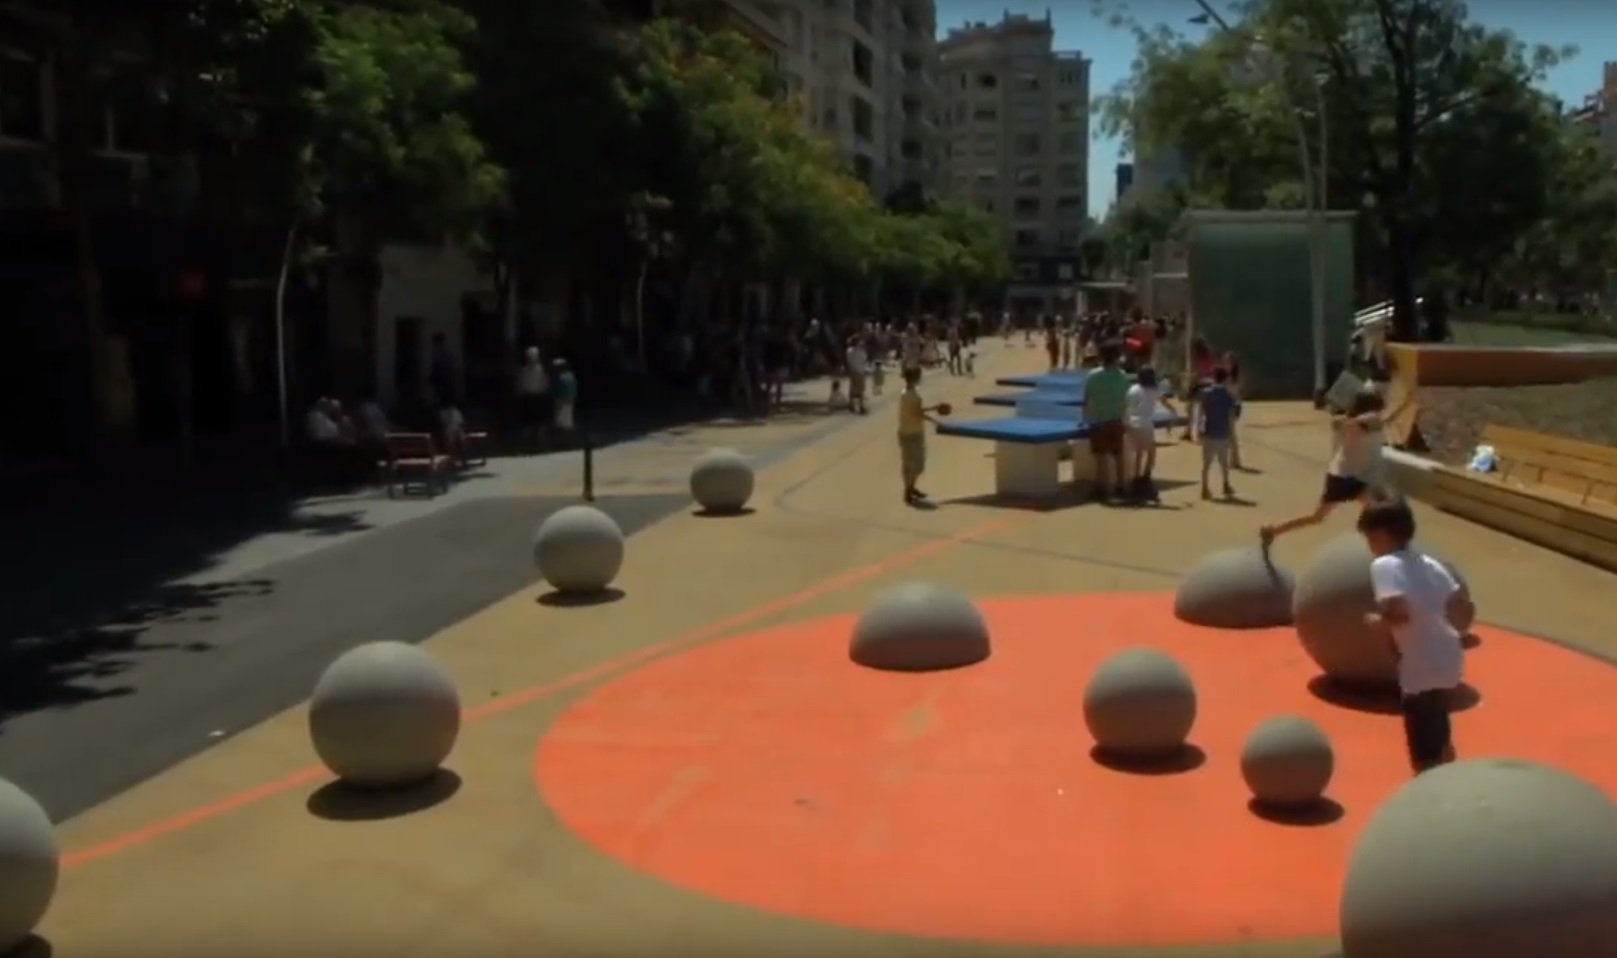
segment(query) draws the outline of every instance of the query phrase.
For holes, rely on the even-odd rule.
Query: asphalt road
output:
[[[551,498],[489,498],[468,502],[264,568],[246,579],[158,595],[138,625],[51,650],[51,660],[27,668],[0,659],[11,675],[0,677],[0,774],[34,795],[58,821],[70,818],[228,737],[306,699],[323,668],[343,650],[371,640],[418,642],[535,581],[529,553],[532,530],[543,517],[574,500]],[[675,512],[689,500],[682,495],[605,498],[597,503],[631,533]]]

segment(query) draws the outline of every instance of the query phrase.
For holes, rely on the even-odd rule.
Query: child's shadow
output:
[[[928,512],[935,511],[939,508],[938,504],[930,500],[924,499],[910,500],[907,504],[911,509]]]

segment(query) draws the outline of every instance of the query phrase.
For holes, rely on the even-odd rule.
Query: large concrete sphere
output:
[[[755,481],[753,469],[749,461],[738,452],[731,449],[714,449],[699,457],[693,466],[690,476],[690,488],[693,499],[705,510],[715,513],[736,513],[745,508],[754,490]]]
[[[52,824],[46,812],[32,797],[8,781],[0,778],[0,954],[8,953],[28,938],[45,914],[56,891],[59,874],[59,853]]]
[[[1279,808],[1307,806],[1317,802],[1323,797],[1334,772],[1334,753],[1328,737],[1315,723],[1301,717],[1281,716],[1266,720],[1251,733],[1244,744],[1241,756],[1242,775],[1255,800],[1264,805]]]
[[[853,662],[871,668],[896,671],[929,671],[963,667],[987,659],[991,652],[989,628],[982,614],[966,596],[947,587],[922,581],[900,585],[879,595],[857,620],[848,653]]]
[[[1530,762],[1502,759],[1457,762],[1422,774],[1399,789],[1373,814],[1350,857],[1339,910],[1344,958],[1607,958],[1617,954],[1617,808],[1600,788],[1564,772]]]
[[[1295,625],[1304,649],[1327,676],[1345,685],[1373,688],[1395,686],[1398,666],[1388,642],[1364,623],[1365,616],[1376,608],[1370,574],[1372,557],[1361,536],[1354,534],[1334,538],[1319,550],[1297,580],[1293,604]],[[1462,586],[1450,611],[1450,620],[1462,634],[1470,628],[1474,615],[1467,587],[1457,567],[1439,558]]]
[[[604,591],[618,575],[624,559],[624,536],[618,524],[603,511],[589,506],[575,505],[562,508],[545,519],[536,533],[533,550],[535,564],[542,577],[554,588],[563,593],[586,594]]]
[[[344,782],[368,788],[412,784],[434,775],[456,743],[461,720],[460,699],[452,678],[433,658],[416,646],[394,642],[375,642],[350,649],[331,664],[318,681],[311,702],[309,725],[313,747],[326,767]]]
[[[1149,758],[1173,753],[1184,746],[1197,714],[1197,696],[1191,677],[1176,659],[1155,649],[1138,648],[1121,652],[1101,663],[1084,690],[1083,709],[1085,721],[1099,749],[1120,757]]]
[[[1255,546],[1215,552],[1205,557],[1183,575],[1175,594],[1175,615],[1182,620],[1193,624],[1226,629],[1251,629],[1291,625],[1294,579],[1291,573],[1274,565],[1266,551]]]

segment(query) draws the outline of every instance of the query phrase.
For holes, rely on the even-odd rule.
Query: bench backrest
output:
[[[1481,442],[1494,448],[1501,474],[1516,481],[1540,484],[1576,495],[1586,501],[1617,503],[1617,448],[1553,435],[1490,424],[1483,431]]]
[[[384,438],[388,456],[391,460],[432,459],[438,455],[436,444],[430,433],[390,433]]]
[[[1018,401],[1015,407],[1014,418],[1052,420],[1077,423],[1082,419],[1083,410],[1082,406],[1074,406],[1055,403],[1035,401]]]

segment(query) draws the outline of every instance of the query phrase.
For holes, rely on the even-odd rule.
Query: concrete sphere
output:
[[[1361,536],[1354,534],[1335,538],[1320,549],[1297,580],[1293,603],[1294,623],[1305,651],[1328,677],[1345,685],[1371,688],[1396,686],[1397,677],[1396,662],[1388,642],[1364,623],[1364,616],[1376,608],[1369,570],[1372,558]],[[1458,568],[1439,558],[1462,586],[1449,610],[1451,622],[1462,634],[1470,628],[1474,615],[1467,588]]]
[[[1490,759],[1459,762],[1424,773],[1400,788],[1373,814],[1350,857],[1340,905],[1342,958],[1515,958],[1540,955],[1561,958],[1607,958],[1617,954],[1617,808],[1600,788],[1559,770],[1525,761]]]
[[[1193,624],[1226,629],[1251,629],[1291,625],[1294,577],[1287,571],[1276,567],[1262,548],[1250,547],[1215,552],[1205,557],[1182,576],[1175,597],[1175,614],[1180,619]]]
[[[583,594],[600,592],[608,587],[620,571],[624,557],[624,536],[616,522],[604,512],[590,506],[576,505],[558,510],[542,522],[535,536],[533,551],[535,564],[542,577],[559,592]]]
[[[1084,690],[1083,709],[1085,721],[1099,749],[1118,756],[1147,758],[1172,753],[1184,746],[1197,714],[1197,695],[1190,676],[1177,660],[1162,652],[1145,648],[1123,651],[1102,662]]]
[[[1255,800],[1267,806],[1286,808],[1311,805],[1323,797],[1334,772],[1334,753],[1328,737],[1315,723],[1301,717],[1279,716],[1263,722],[1247,738],[1241,754],[1241,773]]]
[[[755,482],[753,469],[749,461],[738,452],[730,449],[714,449],[702,455],[693,466],[690,476],[690,488],[693,499],[705,510],[716,513],[736,513],[745,508],[753,493]]]
[[[947,587],[924,582],[902,584],[879,595],[857,620],[849,649],[850,660],[867,667],[895,671],[930,671],[961,667],[987,659],[991,653],[989,630],[984,617],[967,596]]]
[[[452,678],[432,657],[416,646],[394,642],[375,642],[350,649],[331,664],[318,681],[311,702],[309,725],[313,748],[330,771],[345,782],[368,788],[411,784],[433,776],[450,753],[458,737],[461,718],[460,698]]]
[[[45,914],[57,888],[59,873],[59,852],[52,823],[43,808],[29,795],[8,781],[0,778],[0,954],[8,953],[28,938]]]

